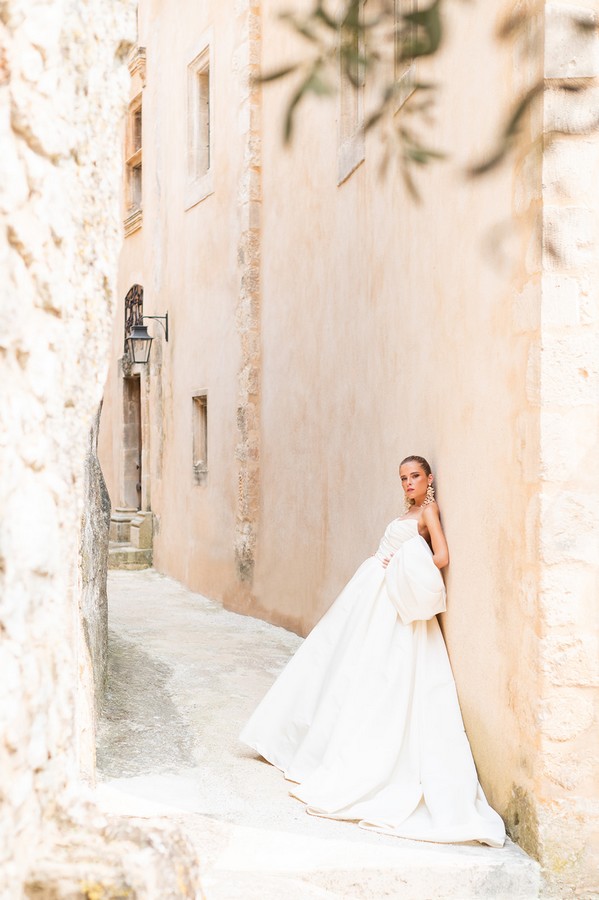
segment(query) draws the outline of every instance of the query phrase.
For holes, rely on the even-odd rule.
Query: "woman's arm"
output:
[[[423,522],[428,530],[432,547],[433,555],[433,560],[438,569],[443,569],[449,562],[449,553],[447,543],[440,520],[438,508],[436,502],[428,505],[424,508],[422,516]]]

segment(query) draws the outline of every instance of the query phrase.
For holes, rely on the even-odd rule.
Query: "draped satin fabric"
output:
[[[292,785],[290,793],[305,803],[312,815],[356,821],[363,828],[408,838],[441,842],[479,841],[496,847],[504,844],[505,832],[501,817],[489,806],[480,785],[463,723],[447,652],[435,613],[445,608],[445,588],[426,541],[418,535],[416,519],[395,519],[387,528],[376,555],[366,560],[295,654],[250,718],[240,738],[283,772]],[[391,556],[391,563],[385,568],[382,561]]]
[[[432,553],[428,544],[417,532],[401,544],[399,551],[394,553],[386,569],[385,576],[385,586],[388,595],[396,610],[401,623],[407,625],[416,621],[429,619],[446,610],[446,593],[443,579],[440,572],[432,561]],[[391,523],[392,534],[398,528],[414,520],[409,519]]]

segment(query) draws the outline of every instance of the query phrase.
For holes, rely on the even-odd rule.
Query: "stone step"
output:
[[[116,520],[113,516],[110,523],[110,541],[116,543],[126,543],[130,541],[130,531],[131,521],[130,519],[124,520]]]
[[[153,531],[153,516],[152,512],[146,511],[139,511],[131,521],[129,541],[134,547],[141,549],[151,549],[152,545]]]
[[[138,510],[134,508],[124,507],[117,507],[112,511],[110,526],[110,540],[114,542],[125,543],[130,541],[130,528],[132,519],[138,515]]]
[[[135,547],[129,543],[111,541],[109,545],[108,564],[108,569],[138,570],[152,567],[152,549]]]
[[[493,849],[474,844],[452,845],[431,844],[394,838],[394,844],[373,843],[370,837],[362,840],[356,824],[349,827],[348,839],[311,837],[284,828],[246,827],[221,821],[217,810],[210,816],[190,813],[197,790],[192,779],[168,775],[119,780],[98,785],[96,797],[101,807],[111,814],[175,821],[191,840],[203,864],[203,886],[207,900],[375,900],[536,900],[544,896],[539,865],[508,839],[503,849]]]
[[[302,641],[296,634],[229,611],[152,569],[141,572],[110,572],[108,584],[111,633],[109,699],[98,733],[98,800],[112,814],[140,817],[160,817],[184,829],[198,852],[206,900],[489,900],[536,900],[544,895],[538,864],[509,840],[501,850],[475,844],[449,845],[405,840],[360,829],[356,824],[309,816],[300,802],[290,797],[282,774],[239,742],[238,733],[275,676]],[[127,710],[126,717],[110,710]]]
[[[386,854],[367,845],[337,841],[303,841],[296,836],[256,829],[255,834],[233,833],[225,850],[206,873],[203,883],[209,900],[302,900],[378,900],[383,897],[398,900],[525,900],[537,900],[542,894],[539,866],[511,843],[501,851],[490,851],[488,861],[468,851],[468,847],[452,846],[447,853],[420,851],[408,842],[399,842],[397,849],[385,848]],[[268,841],[272,845],[272,855],[266,860]]]

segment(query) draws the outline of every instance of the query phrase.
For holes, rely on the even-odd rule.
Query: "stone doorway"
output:
[[[123,378],[123,411],[124,417],[123,440],[123,490],[125,506],[139,510],[142,506],[141,494],[142,476],[142,440],[141,417],[141,389],[139,376],[129,376]]]

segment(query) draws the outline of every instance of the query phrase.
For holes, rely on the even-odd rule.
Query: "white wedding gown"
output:
[[[506,837],[502,819],[488,804],[478,779],[463,723],[446,648],[434,611],[444,608],[445,590],[427,542],[418,534],[416,518],[395,519],[386,530],[376,555],[363,563],[326,614],[308,636],[255,711],[241,734],[241,740],[278,768],[293,785],[290,793],[305,803],[310,814],[358,822],[361,827],[406,838],[440,842],[478,841],[501,848]],[[385,570],[381,560],[392,555],[392,561]]]

